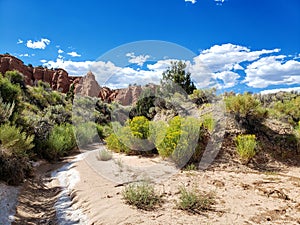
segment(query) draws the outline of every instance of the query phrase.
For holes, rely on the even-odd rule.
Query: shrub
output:
[[[243,160],[247,163],[255,156],[256,152],[255,150],[257,145],[256,139],[255,135],[238,135],[235,140],[236,142],[237,152],[241,158]]]
[[[68,124],[64,124],[62,125],[55,125],[52,130],[49,136],[48,143],[48,149],[47,154],[49,159],[56,159],[65,155],[73,149],[76,145],[76,143],[74,133],[74,129],[72,125]]]
[[[100,149],[102,150],[99,150],[98,154],[97,159],[101,161],[107,161],[111,159],[112,159],[112,153],[109,151],[105,149]]]
[[[149,135],[149,121],[146,117],[142,116],[138,116],[129,121],[129,125],[133,135],[141,139],[147,139]]]
[[[214,98],[215,100],[216,96],[216,89],[214,88],[210,89],[204,90],[197,90],[197,89],[193,91],[193,92],[189,97],[193,103],[194,103],[199,106],[204,104],[211,103]]]
[[[10,155],[25,156],[27,155],[29,150],[30,150],[35,146],[32,144],[34,137],[33,135],[27,136],[26,132],[21,132],[21,129],[9,124],[4,124],[0,126],[0,139],[2,151],[7,155],[10,156]]]
[[[190,117],[186,118],[182,118],[177,116],[169,121],[169,125],[166,131],[166,133],[162,140],[159,141],[156,146],[160,156],[165,157],[171,157],[177,165],[182,166],[190,160],[190,159],[195,160],[199,154],[200,148],[198,148],[198,143],[199,139],[202,134],[200,127],[200,123],[197,119]]]
[[[248,93],[244,93],[246,94],[234,96],[230,96],[225,99],[226,109],[229,112],[235,115],[238,119],[243,118],[250,119],[248,118],[262,119],[264,118],[267,112],[266,110],[261,107],[261,103],[250,94]]]
[[[169,121],[169,125],[166,131],[166,134],[160,142],[159,145],[156,146],[160,156],[164,157],[168,157],[172,155],[173,151],[175,150],[180,139],[181,133],[181,128],[182,118],[178,116],[175,117]]]
[[[214,118],[213,119],[212,114],[207,114],[203,116],[202,115],[201,119],[203,126],[211,133],[212,133],[214,129],[216,124]]]
[[[300,122],[300,96],[299,95],[298,97],[291,99],[279,101],[274,104],[273,109],[275,110],[274,114],[280,115],[277,117],[286,117],[289,123],[293,124],[291,125],[296,125],[299,120]]]
[[[213,193],[203,194],[199,193],[197,190],[189,191],[184,187],[180,187],[180,195],[179,200],[177,203],[179,209],[184,210],[195,213],[199,213],[202,211],[212,210],[212,205],[216,204],[215,203],[215,197]]]
[[[30,176],[32,172],[32,168],[27,158],[26,157],[18,156],[11,156],[3,155],[1,152],[1,146],[0,149],[0,180],[6,181],[8,185],[18,185],[23,182],[24,178]]]
[[[15,102],[11,103],[4,103],[2,98],[0,96],[0,123],[4,123],[8,121],[12,114],[14,109],[15,104],[13,103]]]
[[[99,142],[100,140],[98,134],[97,127],[95,123],[93,122],[86,122],[76,126],[75,129],[77,144],[81,147],[83,147],[87,145],[92,143],[98,139]]]
[[[17,71],[7,71],[4,76],[7,77],[12,84],[16,84],[20,86],[23,90],[26,89],[25,81],[24,80],[24,76]]]
[[[147,210],[155,209],[154,208],[160,201],[161,203],[161,197],[155,192],[154,187],[155,186],[148,184],[150,183],[142,182],[144,183],[135,184],[131,184],[126,187],[122,193],[123,197],[125,200],[127,204],[132,205],[140,209]]]
[[[14,103],[12,102],[18,103],[21,95],[21,89],[19,85],[13,84],[12,84],[8,78],[4,77],[0,74],[0,97],[2,97],[5,102],[7,102]]]

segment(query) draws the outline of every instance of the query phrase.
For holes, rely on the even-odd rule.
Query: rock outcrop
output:
[[[37,81],[41,80],[41,81],[49,83],[52,89],[60,91],[64,93],[68,92],[70,85],[79,77],[73,77],[69,76],[65,70],[61,69],[50,69],[39,66],[40,67],[33,67],[30,65],[26,66],[21,60],[11,55],[7,54],[0,54],[0,73],[4,74],[8,71],[16,70],[23,74],[25,81],[26,85],[34,85]]]
[[[145,88],[149,88],[154,90],[156,87],[155,85],[151,84],[144,87],[138,86],[130,86],[127,88],[113,90],[107,87],[101,87],[96,80],[95,76],[92,72],[88,72],[85,76],[79,77],[69,76],[67,71],[61,68],[55,69],[50,69],[39,66],[40,67],[34,67],[30,65],[26,66],[21,60],[11,55],[7,54],[0,54],[0,73],[4,74],[8,71],[18,70],[24,76],[26,84],[31,86],[35,85],[39,80],[49,83],[52,89],[66,94],[69,90],[71,85],[74,85],[74,91],[76,94],[80,94],[84,96],[98,97],[105,102],[110,103],[114,101],[119,103],[125,106],[131,105],[137,102],[142,92]]]
[[[82,77],[79,81],[75,86],[75,91],[74,89],[75,94],[79,94],[83,96],[98,97],[101,89],[100,85],[98,83],[95,78],[95,76],[91,71],[89,72],[88,72],[86,76]]]

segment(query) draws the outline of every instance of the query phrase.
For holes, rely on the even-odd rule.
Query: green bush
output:
[[[109,135],[105,140],[109,149],[116,152],[122,152],[127,151],[125,150],[129,147],[126,146],[120,141],[115,133],[113,133]]]
[[[100,141],[98,134],[97,125],[93,122],[86,122],[76,126],[75,129],[77,144],[81,147],[87,146],[87,145],[92,143],[97,140]]]
[[[13,103],[4,103],[2,98],[0,96],[0,124],[3,123],[7,122],[13,113],[15,105],[13,101]]]
[[[132,184],[127,186],[122,193],[123,197],[125,200],[127,204],[132,205],[140,209],[146,210],[150,210],[154,209],[156,205],[160,202],[161,202],[161,197],[155,192],[154,187],[155,186],[148,184],[150,183],[142,182],[144,183],[136,184]]]
[[[202,116],[200,120],[201,120],[204,127],[211,133],[212,133],[215,127],[216,123],[212,115],[213,114],[207,114],[203,116]]]
[[[24,76],[17,71],[7,71],[4,76],[4,77],[8,78],[11,83],[14,84],[18,85],[24,90],[26,88],[24,78]]]
[[[21,131],[21,129],[16,127],[16,126],[8,124],[4,124],[0,126],[0,141],[2,150],[5,154],[6,155],[11,156],[9,155],[23,156],[27,156],[29,152],[28,151],[32,149],[34,146],[33,141],[34,137],[33,135],[27,136],[27,134],[26,133]]]
[[[0,96],[5,102],[14,103],[12,102],[18,103],[20,99],[21,94],[21,90],[20,86],[16,84],[12,84],[8,78],[4,77],[0,74]]]
[[[267,112],[266,109],[262,108],[261,105],[260,101],[254,98],[251,94],[247,93],[246,93],[242,95],[230,96],[225,99],[226,109],[229,112],[233,114],[238,118],[243,118],[250,119],[248,118],[262,119],[266,116]]]
[[[255,135],[238,135],[235,140],[237,149],[237,152],[243,161],[244,160],[247,164],[251,158],[252,159],[255,156],[257,143]]]
[[[191,160],[193,161],[197,159],[200,154],[201,149],[198,146],[198,142],[203,133],[202,134],[201,128],[201,124],[199,120],[191,117],[183,118],[177,116],[169,121],[169,125],[166,131],[166,133],[162,140],[156,141],[156,143],[160,142],[156,147],[158,151],[160,156],[165,157],[171,157],[177,165],[182,166],[186,163]]]
[[[197,190],[189,191],[184,187],[180,187],[180,195],[179,200],[177,203],[179,209],[184,210],[195,213],[199,213],[203,211],[211,210],[213,205],[215,204],[215,197],[213,193],[203,194],[199,193]]]
[[[134,136],[141,139],[147,139],[149,135],[149,121],[146,117],[142,116],[138,116],[129,121],[129,125],[133,135]]]
[[[286,117],[289,123],[290,123],[294,126],[295,125],[300,121],[300,96],[299,96],[292,99],[281,101],[276,102],[272,108],[275,112],[272,113],[275,114],[280,118],[280,119]]]
[[[72,150],[73,150],[76,145],[76,143],[74,133],[74,128],[72,125],[68,124],[63,124],[61,125],[55,125],[52,130],[49,136],[48,143],[48,149],[47,154],[49,159],[56,159],[60,157],[64,156]]]

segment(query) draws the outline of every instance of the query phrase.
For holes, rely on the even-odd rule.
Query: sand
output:
[[[197,225],[201,224],[234,225],[248,224],[277,225],[285,224],[294,225],[300,225],[300,167],[289,166],[278,163],[272,166],[274,172],[261,172],[242,165],[238,163],[220,161],[216,160],[214,164],[205,171],[181,171],[171,163],[158,157],[148,157],[128,156],[114,153],[112,159],[108,161],[99,161],[97,157],[99,150],[104,150],[105,146],[98,146],[99,149],[88,151],[55,164],[46,163],[39,166],[35,178],[27,180],[20,190],[16,212],[13,218],[15,201],[18,195],[17,189],[0,184],[1,208],[0,213],[1,219],[0,224],[10,224],[9,220],[16,220],[11,224],[60,224],[117,225],[121,224],[125,225],[146,224],[156,225],[160,224],[167,225],[172,224]],[[163,196],[163,202],[155,209],[151,211],[140,210],[126,204],[121,194],[127,183],[141,180],[146,180],[154,184],[156,191]],[[180,194],[178,189],[183,186],[191,190],[195,189],[205,193],[212,192],[216,197],[216,203],[211,210],[196,214],[178,209],[177,204]]]
[[[281,172],[267,173],[258,172],[245,167],[238,168],[220,164],[212,169],[193,172],[181,172],[169,164],[165,164],[158,158],[143,158],[114,154],[113,159],[105,162],[97,161],[97,151],[88,152],[86,159],[74,162],[74,168],[80,173],[80,181],[76,183],[72,192],[74,196],[73,200],[75,208],[80,208],[89,220],[88,224],[103,224],[107,225],[120,224],[165,224],[223,224],[281,224],[300,224],[300,168],[296,167],[282,168]],[[163,194],[164,204],[152,211],[143,211],[125,204],[121,194],[124,186],[118,184],[142,179],[146,178],[154,183],[157,191]],[[213,192],[216,197],[216,203],[213,210],[199,214],[193,214],[177,209],[176,204],[179,197],[178,189],[181,185],[191,189],[195,188],[203,192]],[[155,172],[150,168],[163,168],[159,171]]]

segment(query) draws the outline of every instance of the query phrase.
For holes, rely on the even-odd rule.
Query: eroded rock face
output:
[[[96,82],[95,76],[92,72],[88,72],[86,76],[82,77],[76,85],[75,88],[75,94],[79,94],[83,96],[98,97],[100,92],[101,88],[97,81]]]
[[[119,89],[118,92],[117,97],[116,95],[115,101],[125,106],[127,106],[133,104],[137,102],[142,92],[142,87],[140,86],[130,86],[130,87],[123,89]]]
[[[37,81],[41,80],[41,81],[49,83],[53,90],[58,90],[64,93],[68,92],[70,85],[79,77],[70,77],[66,71],[62,69],[51,69],[40,67],[36,67],[28,66],[24,65],[23,61],[11,55],[7,54],[0,54],[0,71],[3,75],[8,71],[16,70],[23,74],[25,81],[26,85],[34,85]]]
[[[73,77],[68,75],[67,71],[60,69],[51,69],[40,67],[36,67],[28,66],[24,65],[23,61],[15,57],[8,54],[0,54],[0,71],[3,75],[8,71],[16,70],[23,74],[27,85],[34,85],[40,80],[49,83],[52,89],[66,94],[69,90],[72,83],[75,87],[74,92],[80,94],[84,96],[97,97],[101,98],[105,102],[110,103],[114,101],[126,106],[134,104],[137,102],[142,92],[145,87],[137,86],[131,86],[127,88],[113,90],[107,87],[101,87],[96,80],[95,76],[92,72],[88,72],[84,77]]]
[[[6,54],[2,55],[0,55],[0,71],[3,75],[4,74],[8,71],[11,71],[16,70],[23,74],[25,78],[25,81],[27,85],[32,85],[33,83],[33,68],[31,67],[25,66],[23,62],[19,59],[13,56]]]

